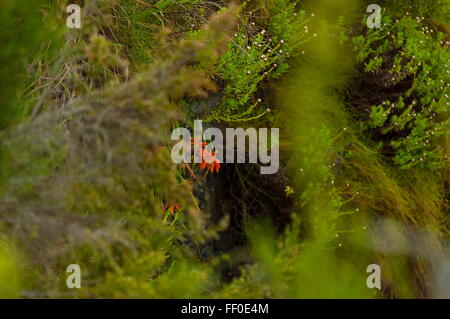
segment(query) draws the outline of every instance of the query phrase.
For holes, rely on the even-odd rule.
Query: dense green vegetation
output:
[[[403,298],[448,296],[449,292],[436,290],[440,262],[448,258],[449,218],[449,79],[449,0],[382,1],[382,28],[367,28],[366,0],[329,1],[252,0],[239,2],[190,0],[126,0],[76,1],[83,9],[81,29],[68,29],[65,24],[67,1],[33,0],[26,3],[7,0],[0,3],[0,59],[0,259],[0,297],[127,298]],[[197,118],[215,127],[280,127],[281,169],[274,175],[259,175],[258,164],[221,164],[220,169],[204,171],[200,165],[174,164],[170,157],[170,133],[174,127],[190,127]],[[81,265],[82,289],[68,289],[66,283],[68,264]],[[382,271],[381,290],[366,287],[368,264],[380,264]]]
[[[443,139],[446,135],[449,122],[449,116],[448,112],[450,104],[448,96],[450,89],[448,81],[450,72],[448,66],[450,59],[450,54],[444,45],[445,35],[439,32],[433,37],[434,30],[423,24],[420,17],[413,18],[409,14],[399,19],[393,19],[385,15],[383,29],[353,38],[358,55],[358,59],[365,64],[364,72],[373,74],[377,77],[381,77],[385,88],[390,88],[390,92],[386,92],[386,99],[378,105],[372,105],[368,121],[364,124],[370,129],[375,129],[375,134],[385,142],[388,141],[394,152],[394,162],[404,168],[409,168],[417,165],[432,168],[440,168],[444,166],[444,160]],[[403,95],[398,94],[398,87],[403,87]],[[372,93],[380,92],[375,86]]]

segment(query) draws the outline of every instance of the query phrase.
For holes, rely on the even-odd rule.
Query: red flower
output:
[[[196,143],[196,140],[191,137],[190,136],[191,144],[195,147],[199,148],[201,144],[201,148],[203,148],[208,144],[205,142],[201,142],[200,145],[197,141]]]
[[[215,157],[217,153],[217,152],[212,153],[204,149],[204,147],[208,144],[205,142],[197,143],[191,136],[191,144],[194,145],[194,148],[201,148],[202,161],[200,165],[200,170],[204,170],[207,166],[210,172],[214,172],[214,170],[219,173],[220,165],[220,160]]]
[[[202,170],[208,166],[209,166],[210,173],[214,171],[219,172],[220,166],[220,160],[215,157],[217,153],[218,152],[211,153],[205,150],[202,150],[202,162],[200,166],[201,171]]]
[[[171,213],[172,215],[175,212],[180,210],[182,205],[174,203],[176,204],[169,204],[164,206],[163,209],[164,212],[167,212],[168,209]]]

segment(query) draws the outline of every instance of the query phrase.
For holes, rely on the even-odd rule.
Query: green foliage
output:
[[[402,168],[406,169],[415,166],[426,167],[432,169],[442,168],[446,161],[445,152],[442,146],[450,124],[449,117],[450,71],[449,67],[450,55],[444,35],[425,23],[420,17],[405,16],[399,19],[392,19],[386,13],[383,17],[383,28],[370,30],[363,35],[355,37],[353,41],[358,58],[365,66],[364,71],[379,78],[386,89],[404,87],[401,95],[392,97],[388,96],[377,105],[371,105],[370,116],[365,128],[377,136],[381,136],[383,141],[394,149],[394,162]]]
[[[335,12],[326,7],[325,12],[317,12],[317,16],[332,16],[333,20],[317,21],[319,37],[305,48],[307,61],[303,61],[285,80],[279,99],[281,113],[279,125],[284,128],[285,137],[281,144],[289,149],[291,174],[294,178],[298,204],[297,214],[301,219],[302,231],[299,235],[303,240],[292,259],[279,257],[277,253],[273,254],[273,260],[280,258],[279,264],[259,261],[253,271],[236,281],[237,291],[256,287],[259,298],[262,286],[274,296],[326,296],[330,297],[347,296],[370,297],[367,291],[357,289],[357,282],[360,282],[358,270],[374,261],[382,265],[387,288],[392,295],[398,297],[409,297],[415,294],[416,284],[406,276],[413,270],[422,286],[427,277],[424,268],[409,266],[403,257],[374,249],[384,238],[373,232],[368,233],[374,218],[392,218],[411,225],[419,225],[446,232],[440,225],[445,211],[445,189],[440,174],[432,175],[418,168],[412,168],[407,177],[398,167],[390,168],[373,144],[365,145],[365,131],[361,132],[358,124],[351,121],[355,110],[349,109],[343,96],[354,75],[360,81],[366,78],[364,74],[353,75],[354,65],[353,57],[348,54],[351,47],[345,42],[341,44],[335,34],[324,32],[330,28],[330,21],[335,21]],[[301,287],[286,294],[271,290],[278,285],[272,282],[268,285],[262,284],[272,279],[288,277],[287,282],[292,283],[301,278],[293,287]],[[384,122],[385,109],[370,107],[374,121]],[[362,88],[372,94],[370,87],[377,79],[370,73]],[[260,274],[266,275],[265,265],[280,277],[268,276],[257,282]],[[430,255],[438,256],[440,244],[430,243]],[[350,20],[340,26],[347,28],[356,26]],[[275,251],[282,253],[282,244],[277,242]],[[352,97],[362,93],[349,90]],[[254,245],[268,245],[260,241],[254,241]],[[396,87],[395,94],[403,93],[402,89]],[[329,278],[328,273],[334,273],[336,277]],[[298,255],[303,255],[295,262]],[[285,287],[290,286],[282,281]]]
[[[0,49],[0,111],[0,129],[6,127],[9,123],[18,121],[27,112],[30,105],[22,96],[31,81],[27,73],[27,65],[31,60],[33,56],[40,56],[44,60],[49,59],[59,46],[54,42],[57,38],[59,31],[56,25],[56,21],[51,19],[55,9],[44,0],[32,0],[25,2],[7,0],[0,3],[0,42],[4,44]]]
[[[266,223],[255,223],[249,228],[250,252],[257,262],[246,268],[241,277],[233,282],[222,291],[220,297],[229,298],[239,298],[243,295],[252,298],[369,298],[374,297],[374,292],[363,286],[367,274],[358,270],[365,268],[368,262],[363,251],[358,251],[360,259],[352,260],[348,258],[342,258],[343,250],[331,252],[331,248],[319,242],[299,242],[299,231],[301,224],[297,217],[281,237],[277,236],[272,227]],[[353,238],[356,240],[368,240],[362,236]]]
[[[157,48],[161,44],[158,38],[159,28],[164,27],[171,40],[176,40],[183,36],[189,31],[197,29],[207,21],[209,14],[218,8],[224,7],[221,0],[211,3],[198,0],[161,0],[155,1],[145,0],[141,1],[129,0],[124,1],[115,1],[109,4],[113,9],[116,16],[115,23],[115,35],[118,41],[124,48],[125,53],[129,61],[133,71],[140,71],[144,70],[149,62],[158,57],[158,53],[164,48]]]
[[[281,1],[269,9],[268,21],[256,18],[243,19],[239,30],[235,32],[228,44],[228,51],[220,58],[215,75],[219,83],[223,87],[221,91],[221,101],[218,107],[209,114],[206,119],[211,120],[215,119],[233,122],[252,120],[262,116],[270,110],[256,107],[260,104],[266,104],[260,98],[256,98],[255,95],[261,82],[278,78],[287,71],[288,67],[287,59],[308,39],[308,29],[305,24],[307,20],[305,11],[296,9],[294,4],[287,1]]]
[[[381,0],[379,3],[380,6],[388,8],[390,12],[395,12],[399,13],[404,14],[408,13],[415,17],[416,16],[427,19],[429,19],[435,22],[445,24],[443,25],[448,25],[450,18],[450,2],[447,0],[396,0],[398,1]]]
[[[71,292],[68,296],[113,296],[184,297],[200,295],[209,273],[208,267],[199,263],[191,246],[198,245],[213,234],[214,227],[205,227],[205,221],[197,207],[188,184],[179,180],[176,167],[165,147],[168,143],[165,133],[182,117],[175,104],[185,95],[200,96],[212,85],[204,73],[192,67],[208,58],[208,65],[215,62],[225,41],[224,34],[233,27],[235,19],[232,12],[228,11],[211,18],[210,23],[203,28],[196,40],[182,40],[169,57],[163,58],[148,66],[148,70],[125,83],[114,86],[106,85],[66,104],[64,108],[48,107],[27,122],[1,133],[2,146],[8,162],[1,191],[0,218],[7,223],[1,227],[27,256],[24,264],[35,271],[29,273],[23,288],[32,296],[66,296],[65,269],[69,263],[78,263],[83,271],[85,289]],[[177,219],[164,216],[164,202],[174,201],[183,208]],[[178,279],[188,273],[192,280],[184,283]]]
[[[247,106],[253,95],[257,91],[258,85],[268,73],[274,70],[280,62],[275,50],[280,50],[281,43],[269,49],[269,42],[265,40],[263,34],[259,33],[248,39],[244,32],[235,33],[234,40],[229,42],[227,53],[223,55],[217,67],[217,76],[226,83],[223,92],[222,102],[219,107],[220,108],[219,115],[212,115],[213,118],[224,120],[239,120],[251,115],[258,102],[256,102],[249,107]]]
[[[377,232],[373,218],[393,219],[406,229],[420,227],[435,234],[422,243],[427,257],[442,256],[440,237],[448,236],[448,173],[444,168],[446,135],[448,131],[448,44],[432,25],[408,16],[395,21],[384,14],[382,30],[358,28],[353,8],[361,9],[357,0],[311,0],[311,15],[289,0],[258,0],[245,2],[240,9],[224,8],[226,1],[170,0],[83,1],[83,29],[66,31],[66,43],[62,46],[60,27],[54,29],[55,43],[49,41],[52,25],[39,29],[40,22],[49,19],[64,27],[64,1],[44,19],[34,13],[43,3],[33,0],[29,6],[4,0],[0,5],[3,26],[10,29],[19,16],[32,18],[19,31],[20,43],[9,29],[0,36],[7,44],[0,51],[0,57],[5,60],[0,99],[8,105],[0,122],[10,125],[0,132],[0,283],[0,297],[135,298],[331,298],[412,297],[429,295],[429,260],[424,261],[415,240],[393,253],[380,248],[386,239]],[[214,105],[199,117],[224,125],[262,118],[267,126],[281,127],[281,173],[264,179],[242,166],[237,168],[228,163],[212,180],[193,181],[170,159],[170,129],[193,120],[182,115],[183,105],[191,112],[195,102]],[[444,2],[418,1],[397,1],[388,8],[406,8],[432,22],[442,21]],[[367,290],[365,267],[373,262],[382,265],[383,291]],[[81,265],[82,289],[69,290],[66,286],[66,266],[73,263]],[[228,209],[229,202],[246,202],[241,210],[230,211],[230,224],[212,207],[214,200]],[[36,103],[31,115],[19,125],[11,123],[13,111],[20,113],[28,103]],[[288,205],[280,209],[270,193],[280,192]],[[240,244],[217,250],[236,233]],[[352,44],[362,72],[354,74],[354,56],[350,54]],[[362,91],[352,91],[351,78],[365,85]],[[275,117],[263,117],[269,105],[277,110]],[[42,41],[43,47],[30,56],[29,51]],[[54,46],[62,50],[51,60]],[[375,96],[375,102],[367,97],[364,90]],[[278,218],[288,220],[281,227]]]
[[[12,252],[10,246],[7,242],[2,234],[0,232],[0,282],[2,283],[0,286],[0,298],[3,299],[11,298],[15,298],[19,297],[20,286],[19,273],[17,265],[17,259]]]
[[[268,28],[271,32],[273,41],[276,43],[282,40],[286,41],[283,49],[287,55],[293,54],[295,50],[299,48],[305,41],[309,32],[308,23],[310,18],[307,15],[306,11],[297,8],[298,1],[280,0],[268,6],[268,10],[270,18],[268,24]]]

